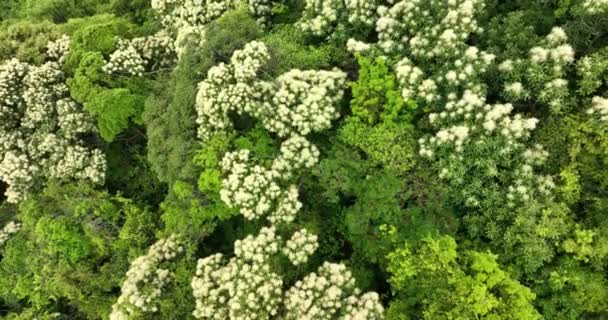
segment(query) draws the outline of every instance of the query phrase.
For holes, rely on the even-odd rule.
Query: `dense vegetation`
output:
[[[73,319],[357,319],[608,319],[608,0],[2,0],[0,10],[0,319]]]

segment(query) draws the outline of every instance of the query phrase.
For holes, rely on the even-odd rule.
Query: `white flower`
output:
[[[163,288],[170,280],[170,271],[160,268],[161,263],[174,259],[177,255],[183,251],[183,247],[175,235],[171,235],[169,238],[161,239],[150,247],[147,254],[139,257],[132,261],[130,268],[126,274],[126,278],[121,288],[121,294],[117,300],[117,302],[113,304],[110,319],[115,320],[124,319],[135,312],[134,308],[139,309],[140,312],[155,312],[157,309],[156,302],[160,297]]]
[[[0,230],[0,247],[2,247],[6,241],[10,238],[10,236],[16,233],[20,230],[22,224],[11,221],[4,226],[2,230]]]
[[[94,183],[102,183],[105,177],[105,159],[100,150],[85,147],[81,138],[84,134],[94,131],[93,119],[84,109],[70,98],[68,89],[64,82],[64,75],[58,62],[51,61],[39,66],[28,65],[13,59],[0,65],[0,127],[0,179],[8,184],[6,195],[9,202],[17,202],[23,199],[49,178],[61,178],[89,180]],[[49,44],[49,53],[54,59],[61,60],[68,38],[63,37],[57,43]]]
[[[602,97],[596,96],[592,98],[592,104],[591,108],[587,109],[587,114],[594,115],[600,120],[605,122],[608,121],[608,99]]]

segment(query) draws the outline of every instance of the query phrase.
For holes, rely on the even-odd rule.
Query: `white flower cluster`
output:
[[[258,22],[263,25],[267,24],[272,13],[273,1],[271,0],[248,0],[248,4],[250,13],[256,17],[258,17]]]
[[[4,226],[2,230],[0,230],[0,247],[2,247],[6,241],[10,238],[10,236],[16,233],[20,230],[22,224],[18,223],[13,222],[15,221],[10,221]]]
[[[227,153],[221,162],[222,168],[227,175],[223,180],[220,195],[223,201],[231,207],[238,207],[245,218],[250,220],[259,218],[270,213],[268,219],[273,223],[292,222],[302,205],[298,200],[298,193],[295,185],[290,186],[285,190],[280,185],[291,177],[296,170],[309,168],[318,162],[319,150],[306,139],[299,136],[293,136],[283,143],[280,156],[274,160],[270,169],[266,169],[258,165],[252,165],[249,156],[249,150],[243,150]]]
[[[349,16],[348,17],[349,22],[353,24],[362,24],[368,26],[374,26],[376,22],[379,17],[378,10],[383,3],[386,2],[390,4],[394,3],[394,0],[389,0],[385,1],[379,0],[344,0],[345,8],[347,11]]]
[[[161,17],[161,21],[164,27],[171,30],[177,30],[184,27],[201,26],[205,25],[221,16],[225,12],[233,8],[238,4],[238,0],[151,0],[151,6]]]
[[[462,56],[457,58],[452,62],[445,62],[446,69],[445,73],[441,73],[433,77],[426,77],[424,71],[413,63],[408,57],[405,57],[396,64],[395,69],[397,77],[402,89],[402,95],[405,100],[415,100],[425,104],[434,103],[444,100],[438,93],[440,92],[439,88],[452,92],[458,89],[466,89],[478,92],[480,91],[477,81],[477,77],[481,74],[485,73],[495,59],[494,55],[481,51],[477,48],[472,46],[464,49]]]
[[[538,122],[536,118],[524,118],[518,114],[511,116],[513,108],[512,104],[499,104],[491,105],[486,103],[484,97],[471,91],[466,90],[460,99],[456,99],[456,94],[450,94],[444,111],[429,114],[430,123],[441,128],[433,137],[420,139],[420,154],[432,158],[435,149],[447,144],[454,145],[457,152],[461,152],[468,137],[475,136],[479,140],[494,134],[502,137],[507,145],[519,144],[519,140],[529,137],[531,131],[535,129]]]
[[[302,18],[298,23],[298,27],[304,32],[310,33],[317,36],[321,36],[325,35],[332,30],[334,25],[337,21],[340,13],[344,6],[343,0],[306,0],[306,4],[304,10]]]
[[[602,97],[596,96],[592,98],[592,107],[587,110],[587,114],[592,115],[596,115],[601,121],[608,122],[608,99]]]
[[[69,97],[68,87],[64,83],[63,74],[58,63],[48,62],[40,66],[34,66],[12,59],[0,66],[0,179],[9,185],[6,194],[9,202],[16,202],[23,199],[41,182],[49,178],[71,178],[89,180],[94,183],[102,183],[105,176],[105,157],[100,150],[87,148],[82,143],[80,136],[94,131],[93,119]]]
[[[199,89],[196,99],[196,107],[198,115],[197,122],[199,126],[199,137],[204,141],[208,139],[217,131],[231,128],[231,123],[228,115],[229,111],[246,112],[256,114],[260,108],[256,100],[262,98],[255,82],[255,78],[259,70],[270,58],[266,47],[262,42],[252,41],[241,50],[236,50],[231,59],[232,63],[228,65],[222,63],[209,69],[207,78],[198,85]]]
[[[222,254],[216,254],[198,261],[196,274],[191,283],[196,301],[196,308],[193,314],[197,319],[219,319],[247,320],[266,319],[277,314],[281,301],[283,281],[280,276],[272,271],[269,263],[270,257],[279,252],[279,245],[280,237],[276,236],[274,227],[269,228],[262,228],[257,236],[251,236],[235,242],[235,257],[231,258],[224,266]]]
[[[116,302],[112,307],[112,311],[110,315],[110,320],[128,320],[130,315],[158,311],[156,303],[162,292],[163,287],[169,282],[171,275],[169,270],[161,268],[162,263],[175,259],[184,249],[175,235],[173,235],[165,239],[161,239],[151,246],[147,254],[139,257],[132,261],[130,268],[126,274],[126,279],[123,284],[121,290],[121,294]]]
[[[256,219],[266,215],[273,226],[262,228],[259,234],[235,242],[234,257],[226,261],[222,255],[218,254],[199,260],[192,286],[196,303],[194,317],[201,319],[309,319],[298,309],[288,311],[287,304],[298,304],[297,296],[309,293],[296,288],[289,299],[284,295],[282,277],[273,269],[277,254],[282,253],[296,266],[306,263],[318,246],[317,237],[304,229],[296,231],[286,243],[277,233],[276,227],[290,225],[303,205],[299,202],[297,185],[287,185],[297,170],[309,168],[318,162],[319,150],[301,135],[328,128],[338,112],[334,105],[341,99],[346,75],[338,71],[306,71],[292,70],[273,82],[255,80],[259,71],[269,59],[267,48],[263,43],[253,41],[234,53],[230,65],[220,64],[210,69],[206,80],[200,83],[196,106],[198,114],[199,136],[204,142],[217,132],[231,128],[229,112],[247,113],[259,119],[268,130],[277,132],[280,137],[287,137],[281,146],[279,155],[268,168],[254,163],[248,149],[225,153],[221,163],[222,169],[226,175],[222,182],[221,200],[232,207],[238,206],[245,219]],[[349,272],[347,281],[330,274],[325,280],[329,290],[349,293],[328,308],[325,300],[313,298],[308,306],[312,308],[321,319],[330,319],[337,315],[341,319],[377,319],[383,312],[376,293],[372,293],[359,297]],[[345,266],[331,264],[330,270],[337,270],[344,276]],[[316,294],[320,296],[326,288],[317,288]]]
[[[271,102],[266,105],[267,110],[263,120],[267,129],[284,137],[295,132],[302,135],[327,129],[331,126],[331,121],[338,117],[338,113],[335,107],[342,98],[346,77],[344,73],[338,70],[328,71],[304,71],[293,69],[277,78],[277,88]]]
[[[608,12],[608,0],[584,0],[582,3],[582,7],[587,13],[592,14],[604,13]]]
[[[379,17],[375,23],[378,36],[377,46],[386,53],[401,52],[406,49],[415,57],[429,59],[439,56],[458,56],[462,54],[462,48],[470,33],[481,31],[475,18],[484,7],[484,1],[478,0],[412,0],[408,1],[399,1],[390,7],[382,6],[378,8]]]
[[[207,140],[215,131],[231,129],[231,122],[228,116],[229,112],[248,113],[261,120],[267,129],[278,133],[282,138],[294,134],[305,135],[314,131],[319,131],[330,127],[331,121],[338,116],[336,105],[342,97],[347,74],[339,70],[325,71],[310,71],[292,70],[280,76],[273,82],[255,80],[259,71],[270,60],[268,50],[264,43],[254,41],[249,43],[241,50],[234,51],[230,65],[220,64],[210,69],[206,80],[200,83],[196,102],[200,139]]]
[[[142,76],[145,71],[153,71],[171,66],[175,61],[175,50],[173,40],[166,32],[162,31],[152,36],[135,38],[129,41],[121,39],[117,39],[117,50],[111,54],[109,60],[103,67],[104,72],[111,74],[123,74],[133,76]]]
[[[308,261],[309,256],[310,256],[315,252],[318,247],[318,239],[317,235],[309,233],[306,229],[301,229],[303,230],[296,231],[292,236],[286,243],[284,249],[283,247],[283,252],[289,259],[296,266],[304,264]]]
[[[308,140],[301,136],[297,135],[293,135],[283,142],[280,149],[280,156],[273,160],[271,168],[273,172],[273,176],[283,180],[287,180],[291,178],[294,172],[304,169],[312,168],[319,160],[319,151],[317,147],[311,144]]]
[[[347,320],[364,319],[369,320],[382,319],[383,308],[379,301],[379,296],[373,292],[361,295],[355,285],[355,281],[351,273],[345,265],[325,262],[316,273],[312,273],[296,283],[292,288],[287,291],[285,298],[286,315],[284,320],[321,320],[342,319]]]
[[[174,45],[178,60],[182,58],[186,51],[188,47],[197,48],[202,47],[205,42],[206,38],[205,26],[192,26],[180,28],[177,32],[175,40]]]
[[[298,23],[298,27],[304,32],[310,33],[317,36],[323,36],[328,35],[335,29],[337,24],[343,20],[347,20],[351,25],[355,25],[371,27],[375,25],[380,16],[379,13],[385,5],[391,5],[396,1],[392,0],[306,0],[306,5],[302,17]]]
[[[524,203],[533,197],[535,192],[539,192],[542,196],[549,196],[556,186],[551,176],[538,175],[534,173],[533,166],[540,165],[545,162],[548,157],[548,152],[543,149],[541,145],[536,145],[531,148],[527,148],[523,153],[523,163],[516,168],[513,173],[514,180],[512,184],[508,187],[507,192],[508,206],[514,207],[517,202]]]
[[[566,75],[566,67],[574,62],[575,56],[573,48],[567,43],[568,39],[567,35],[563,29],[555,26],[539,46],[534,47],[530,50],[528,59],[506,60],[499,65],[500,76],[505,80],[504,97],[511,101],[521,101],[534,97],[540,102],[548,104],[554,110],[558,110],[565,104],[564,100],[568,95]]]
[[[109,60],[104,67],[104,71],[110,74],[122,74],[134,76],[142,76],[145,71],[153,71],[172,66],[177,60],[182,57],[189,45],[200,47],[205,41],[205,25],[220,16],[229,9],[234,8],[239,0],[151,0],[151,6],[160,17],[163,28],[157,34],[150,36],[135,38],[131,40],[118,39],[116,51],[111,54]]]
[[[560,70],[560,65],[571,63],[574,61],[574,52],[571,46],[565,43],[568,39],[564,30],[559,27],[554,27],[550,33],[546,38],[546,47],[541,46],[533,47],[530,51],[530,60],[534,63],[539,64],[551,61],[556,63],[555,69]]]
[[[284,293],[282,277],[274,272],[271,263],[280,252],[284,253],[296,266],[305,263],[318,246],[316,237],[304,229],[295,232],[291,238],[284,244],[281,237],[277,235],[275,227],[265,227],[255,236],[250,236],[235,242],[234,257],[226,261],[222,254],[216,254],[203,259],[199,259],[196,274],[191,283],[196,301],[196,308],[192,315],[199,319],[212,319],[251,320],[275,318],[280,319],[335,319],[370,320],[382,318],[383,309],[377,294],[372,292],[361,295],[355,285],[355,281],[349,270],[343,264],[326,263],[315,273],[310,274]]]
[[[131,45],[127,45],[118,49],[111,54],[109,60],[102,68],[103,71],[109,74],[123,74],[133,76],[143,76],[145,69],[145,63],[135,48]],[[127,43],[121,41],[118,43]]]
[[[56,61],[61,64],[63,63],[66,57],[69,52],[71,43],[71,38],[67,35],[63,35],[54,41],[48,42],[47,47],[47,55],[51,60]]]

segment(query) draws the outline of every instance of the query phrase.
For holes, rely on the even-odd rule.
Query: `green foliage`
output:
[[[419,244],[411,245],[407,244],[388,255],[389,263],[388,269],[391,274],[390,282],[398,301],[393,303],[388,311],[389,319],[398,319],[401,312],[413,318],[438,319],[542,319],[532,303],[536,295],[529,289],[510,276],[508,272],[502,270],[497,262],[497,256],[489,252],[480,252],[469,250],[459,253],[454,239],[448,236],[423,238]]]
[[[82,137],[105,152],[107,164],[106,183],[98,189],[74,182],[52,181],[46,189],[17,205],[8,205],[0,195],[0,229],[11,220],[23,225],[0,246],[0,319],[107,319],[131,262],[159,238],[177,234],[184,239],[185,251],[175,260],[162,265],[173,273],[159,300],[159,312],[134,316],[141,319],[191,319],[194,306],[191,284],[197,259],[216,253],[233,253],[233,242],[257,231],[268,222],[244,220],[237,208],[230,208],[219,198],[224,176],[220,163],[226,152],[248,148],[258,164],[268,166],[277,155],[281,140],[253,118],[242,114],[230,114],[235,129],[200,143],[195,105],[197,86],[212,66],[229,62],[232,53],[254,39],[266,43],[271,60],[260,72],[262,80],[270,81],[290,70],[344,70],[350,82],[333,129],[306,136],[320,151],[320,163],[289,182],[298,186],[301,214],[281,235],[303,227],[319,236],[319,247],[307,264],[295,268],[284,258],[272,262],[284,275],[286,289],[325,261],[346,262],[360,288],[378,291],[386,308],[386,319],[608,319],[608,124],[587,113],[593,96],[608,97],[608,14],[586,14],[579,0],[486,0],[484,11],[475,16],[482,31],[469,35],[462,44],[496,55],[496,62],[478,77],[450,87],[444,85],[446,62],[442,59],[417,59],[408,46],[380,57],[373,51],[353,55],[345,45],[350,38],[373,44],[379,38],[373,27],[348,23],[349,12],[337,12],[337,21],[330,21],[332,31],[320,37],[305,35],[296,24],[307,3],[302,0],[272,1],[272,15],[266,24],[260,25],[244,3],[205,26],[205,39],[198,44],[191,43],[172,70],[161,70],[138,77],[108,75],[102,69],[120,38],[127,39],[156,33],[162,25],[148,0],[0,0],[0,61],[15,58],[34,65],[45,64],[47,43],[66,34],[71,37],[71,50],[63,66],[71,96],[95,118],[101,141],[93,136]],[[538,127],[527,141],[502,141],[498,131],[478,137],[472,130],[462,151],[435,151],[433,161],[423,161],[417,140],[430,134],[433,126],[427,114],[447,102],[404,101],[395,66],[405,55],[413,58],[425,74],[438,82],[437,96],[444,96],[444,89],[459,95],[468,88],[482,92],[489,104],[512,102],[514,112],[539,119]],[[545,37],[556,25],[564,29],[575,52],[575,61],[560,68],[528,62],[531,48],[542,46]],[[553,178],[548,193],[530,188],[529,199],[510,193],[510,186],[537,186],[549,177]],[[522,161],[526,148],[540,144],[549,154],[546,163]],[[567,85],[554,94],[540,95],[549,81],[557,79],[567,80]],[[519,81],[525,93],[517,97],[506,92],[505,85]],[[505,60],[513,61],[513,69],[495,67]],[[392,6],[396,1],[361,1]],[[0,180],[0,194],[4,194],[5,183]]]
[[[198,55],[190,51],[182,59],[171,77],[166,79],[160,78],[153,93],[146,101],[143,117],[147,129],[148,143],[147,147],[149,160],[153,169],[161,181],[171,184],[178,179],[195,179],[197,168],[191,160],[197,147],[197,136],[195,119],[196,115],[194,103],[196,93],[195,86],[200,77],[197,72],[200,63]]]
[[[82,55],[92,51],[99,52],[103,55],[109,55],[114,49],[116,41],[116,37],[130,38],[136,31],[136,26],[125,19],[114,17],[110,15],[100,15],[100,16],[83,19],[72,24],[78,24],[77,29],[72,32],[72,42],[70,54],[67,60],[68,69],[74,69],[82,59]]]
[[[11,20],[0,23],[0,61],[16,58],[21,61],[36,64],[42,64],[46,59],[46,49],[49,41],[57,39],[61,34],[59,27],[47,21],[42,21],[36,22],[24,20]]]
[[[437,230],[452,232],[458,227],[453,225],[453,218],[445,208],[436,209],[426,203],[430,197],[435,200],[445,197],[437,190],[418,188],[415,183],[420,177],[421,172],[416,171],[405,177],[396,176],[393,172],[376,168],[373,161],[365,161],[358,151],[340,142],[333,142],[328,154],[312,171],[322,189],[316,191],[318,195],[315,199],[321,198],[330,203],[340,206],[344,217],[339,230],[352,246],[354,251],[369,263],[384,265],[386,255],[393,247],[392,242],[417,239]],[[400,230],[388,238],[383,236],[386,226],[400,226]],[[419,202],[417,198],[427,199]]]
[[[359,69],[357,82],[351,83],[352,93],[353,97],[351,101],[352,114],[367,123],[372,124],[377,122],[381,119],[386,122],[411,121],[412,115],[405,110],[406,104],[403,100],[396,80],[396,76],[388,69],[386,58],[381,57],[371,58],[358,56]],[[414,109],[415,105],[407,104],[407,107]]]
[[[597,52],[586,57],[578,61],[577,68],[578,82],[577,80],[578,87],[577,92],[584,96],[589,96],[595,93],[603,86],[605,87],[608,82],[608,48],[603,48]]]
[[[357,81],[351,83],[353,97],[351,103],[352,116],[347,118],[340,131],[340,138],[345,142],[362,150],[373,161],[377,164],[383,165],[388,169],[398,173],[405,173],[415,164],[414,157],[415,150],[414,129],[411,123],[416,107],[412,102],[403,101],[395,76],[388,68],[386,59],[381,57],[373,59],[359,56],[359,76]]]
[[[538,304],[543,313],[546,318],[555,319],[586,319],[601,318],[606,316],[608,308],[607,302],[608,296],[608,284],[604,274],[600,272],[596,272],[588,269],[575,260],[570,258],[562,258],[553,266],[544,271],[542,277],[542,281],[538,281],[539,287],[534,289],[538,294]]]
[[[52,310],[60,301],[64,301],[64,311],[75,312],[85,318],[100,318],[106,315],[114,299],[114,290],[121,285],[122,278],[128,267],[128,261],[140,255],[153,238],[158,219],[155,214],[127,199],[96,191],[85,185],[70,185],[50,184],[43,194],[32,197],[20,205],[17,215],[23,226],[19,233],[5,246],[0,264],[0,294],[9,301],[21,301],[37,310]]]
[[[515,56],[525,56],[531,48],[535,46],[540,40],[534,25],[531,20],[527,15],[526,11],[514,11],[502,16],[496,16],[490,20],[487,32],[483,34],[481,41],[489,48],[501,58],[507,58]]]
[[[269,73],[276,76],[295,68],[303,70],[322,69],[331,69],[331,45],[325,44],[318,46],[308,45],[305,38],[294,25],[280,25],[271,32],[261,39],[268,47],[271,53],[271,59],[268,64],[270,67]]]
[[[414,164],[415,147],[414,132],[413,127],[406,123],[383,122],[374,126],[367,125],[355,116],[347,119],[340,132],[340,138],[345,142],[360,149],[376,164],[383,165],[388,169],[398,173],[406,173]]]
[[[18,14],[23,17],[36,18],[50,18],[56,23],[66,22],[69,18],[86,16],[107,11],[109,0],[23,0],[20,5],[19,12]]]
[[[90,112],[97,117],[99,132],[102,138],[109,142],[113,141],[117,135],[129,126],[129,119],[141,114],[143,105],[143,97],[131,94],[129,89],[119,88],[108,90],[102,90],[89,101],[85,105]]]
[[[73,77],[67,81],[72,97],[79,102],[96,117],[98,129],[102,138],[108,142],[112,141],[132,123],[142,124],[141,115],[144,109],[145,93],[149,86],[145,78],[114,77],[103,72],[102,68],[105,63],[104,55],[108,55],[113,50],[117,36],[125,37],[134,32],[134,26],[125,20],[109,16],[105,16],[75,31],[72,40],[72,47],[66,63],[67,68],[73,70]]]
[[[191,161],[198,147],[196,117],[194,105],[196,94],[196,84],[205,78],[207,70],[220,61],[227,61],[234,50],[239,49],[246,43],[258,37],[261,32],[260,28],[250,16],[243,11],[238,10],[226,14],[220,19],[210,24],[207,29],[207,38],[203,47],[189,50],[185,54],[172,74],[166,77],[161,77],[156,83],[153,94],[146,100],[146,106],[143,116],[148,135],[148,156],[153,169],[157,174],[160,180],[171,185],[178,180],[190,181],[194,182],[198,175],[198,168]]]
[[[235,10],[228,12],[217,20],[210,23],[206,28],[206,36],[205,43],[200,49],[201,55],[207,59],[209,64],[207,68],[199,69],[199,72],[205,74],[207,69],[221,61],[226,62],[229,60],[235,50],[241,49],[247,43],[261,36],[262,30],[258,23],[251,16],[245,8],[240,8]]]
[[[123,138],[113,142],[107,146],[106,151],[107,170],[106,183],[108,190],[112,193],[121,193],[124,197],[135,200],[141,201],[154,207],[156,207],[163,198],[167,190],[166,186],[157,179],[156,175],[152,170],[148,161],[145,145],[145,133],[136,128],[132,128],[125,133]]]

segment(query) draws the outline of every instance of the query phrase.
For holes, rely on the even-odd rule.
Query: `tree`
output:
[[[391,274],[390,280],[396,299],[392,302],[388,312],[388,319],[401,319],[403,314],[406,318],[443,319],[471,319],[475,318],[492,319],[541,319],[541,316],[532,304],[536,295],[529,289],[510,277],[509,273],[501,269],[497,261],[497,256],[489,252],[481,252],[469,250],[459,253],[454,239],[449,236],[423,238],[418,244],[412,245],[408,244],[388,254],[389,264],[388,269]]]

